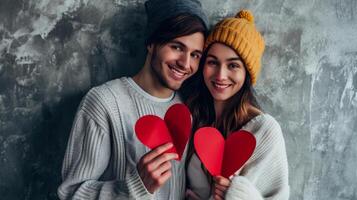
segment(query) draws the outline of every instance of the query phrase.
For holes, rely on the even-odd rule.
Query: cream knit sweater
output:
[[[241,129],[243,129],[253,133],[256,139],[256,148],[253,154],[242,169],[237,171],[231,180],[231,184],[226,194],[225,199],[228,200],[261,200],[265,199],[272,200],[287,200],[289,197],[288,170],[288,166],[284,140],[280,126],[274,118],[267,114],[261,114],[250,121]],[[197,194],[202,199],[207,199],[212,198],[210,192],[210,187],[206,177],[201,168],[201,162],[194,154],[190,161],[187,172],[188,182],[188,188]]]
[[[149,149],[144,146],[137,138],[134,132],[134,125],[138,118],[144,115],[153,114],[162,117],[170,106],[181,101],[176,94],[167,99],[162,99],[151,96],[143,90],[130,78],[123,78],[114,80],[92,89],[88,93],[83,99],[76,115],[69,140],[63,163],[62,174],[63,181],[58,190],[58,196],[62,199],[81,199],[85,200],[98,199],[108,200],[115,199],[149,199],[176,200],[184,198],[185,186],[185,175],[184,161],[178,162],[172,160],[172,175],[168,181],[154,194],[150,194],[146,189],[136,169],[136,165],[139,160]]]

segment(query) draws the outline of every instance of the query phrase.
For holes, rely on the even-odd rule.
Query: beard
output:
[[[170,86],[166,80],[164,79],[163,74],[163,73],[159,71],[158,67],[154,67],[160,65],[160,61],[158,62],[159,58],[158,60],[157,51],[157,47],[155,46],[153,50],[153,53],[151,58],[150,67],[152,73],[154,77],[162,86],[174,91],[178,90],[180,88],[175,88]]]

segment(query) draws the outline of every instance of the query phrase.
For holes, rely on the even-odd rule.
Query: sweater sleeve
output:
[[[100,179],[107,168],[109,164],[111,155],[111,141],[110,131],[105,104],[99,91],[92,89],[86,96],[82,102],[75,118],[68,143],[62,169],[62,177],[63,181],[58,189],[58,195],[60,199],[104,199],[108,200],[113,199],[127,199],[131,198],[136,199],[151,199],[152,195],[146,189],[136,169],[127,167],[126,172],[125,179],[121,180],[109,180],[103,181]]]
[[[226,194],[226,200],[261,200],[265,199],[270,200],[287,200],[289,197],[288,172],[288,166],[285,145],[280,125],[270,115],[266,121],[265,119],[263,123],[259,128],[257,136],[256,134],[257,145],[252,157],[248,161],[239,174],[234,175],[230,186]]]

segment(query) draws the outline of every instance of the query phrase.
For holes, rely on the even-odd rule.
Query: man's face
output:
[[[168,88],[172,90],[178,90],[183,82],[197,71],[202,54],[204,42],[204,35],[198,32],[193,34],[176,38],[161,46],[154,45],[153,49],[148,51],[152,51],[151,67],[154,73],[157,77],[159,81],[163,86]]]

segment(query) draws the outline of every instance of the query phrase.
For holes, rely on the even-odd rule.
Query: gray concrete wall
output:
[[[135,73],[143,65],[145,53],[143,43],[144,29],[146,20],[143,4],[144,0],[100,0],[95,1],[83,0],[0,0],[0,199],[56,199],[56,188],[60,181],[60,170],[66,143],[76,109],[82,96],[92,87],[114,78]],[[357,136],[357,0],[351,0],[213,0],[201,0],[212,24],[227,15],[233,15],[241,8],[250,8],[255,14],[257,26],[263,32],[267,46],[263,61],[263,69],[256,88],[263,108],[280,122],[286,142],[289,164],[291,195],[291,200],[306,199],[312,200],[327,199],[332,200],[357,199]]]

